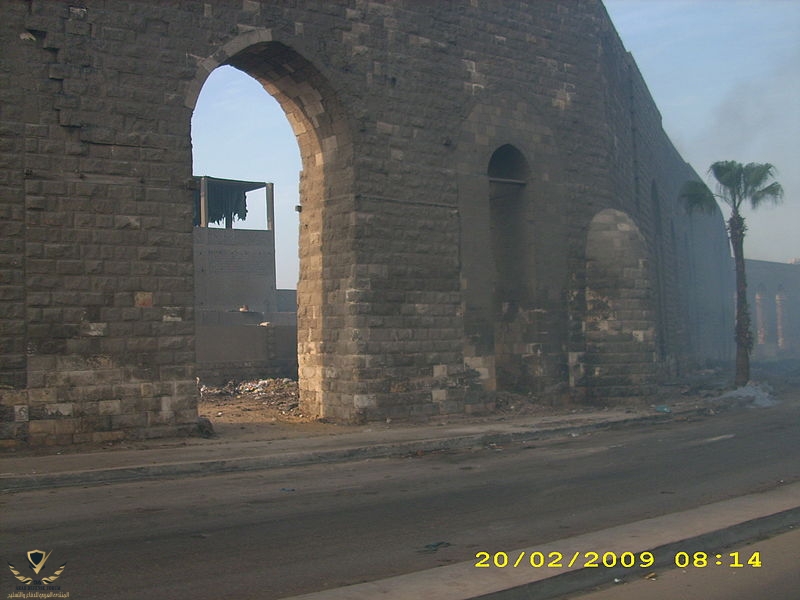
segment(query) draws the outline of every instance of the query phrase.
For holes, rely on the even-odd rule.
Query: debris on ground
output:
[[[299,393],[297,381],[285,378],[251,380],[239,382],[231,381],[220,387],[200,385],[200,400],[198,411],[200,415],[214,415],[215,422],[226,423],[283,422],[309,422],[315,420],[304,415],[299,407]]]
[[[750,383],[744,387],[724,393],[724,386],[720,383],[723,373],[712,369],[684,382],[663,386],[648,399],[653,403],[602,406],[585,404],[570,395],[570,390],[565,386],[552,386],[540,392],[504,391],[489,392],[483,411],[452,415],[435,415],[427,417],[423,421],[442,425],[488,418],[499,421],[523,417],[545,417],[571,415],[580,420],[585,413],[616,409],[631,413],[654,412],[673,415],[693,405],[700,416],[712,416],[732,405],[748,403],[756,407],[774,406],[784,386],[795,388],[800,384],[800,370],[796,362],[753,366],[757,377],[779,384],[776,392],[766,383]],[[214,424],[299,423],[331,423],[329,418],[315,418],[304,414],[300,408],[298,381],[286,378],[229,381],[222,386],[200,385],[199,415],[213,420]],[[386,418],[386,426],[401,425],[409,419]],[[681,415],[676,419],[691,420],[689,416]]]
[[[453,545],[448,542],[442,541],[437,542],[425,545],[423,549],[417,551],[420,553],[432,553],[437,551],[441,548],[449,547]]]
[[[750,382],[748,384],[726,393],[719,397],[723,400],[729,399],[733,400],[750,401],[754,407],[764,408],[773,406],[777,404],[777,400],[772,393],[772,388],[767,384],[761,384]]]

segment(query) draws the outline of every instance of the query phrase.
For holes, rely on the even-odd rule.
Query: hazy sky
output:
[[[745,211],[745,218],[749,229],[745,242],[745,257],[783,262],[800,257],[800,115],[800,0],[606,0],[605,5],[627,49],[632,53],[662,115],[664,129],[686,161],[702,176],[706,176],[709,165],[718,160],[773,163],[778,171],[777,178],[784,187],[785,196],[783,205],[761,207],[757,212]]]
[[[746,257],[784,262],[800,256],[800,53],[800,0],[606,0],[605,4],[626,48],[631,51],[662,115],[664,129],[684,158],[702,177],[714,160],[774,163],[786,194],[783,205],[745,213],[749,229],[745,242]],[[202,91],[195,110],[192,130],[195,174],[275,183],[278,288],[295,288],[297,279],[297,191],[300,160],[296,141],[279,106],[253,79],[231,68],[220,68],[210,76]],[[251,201],[247,227],[264,228],[265,219],[261,200]]]

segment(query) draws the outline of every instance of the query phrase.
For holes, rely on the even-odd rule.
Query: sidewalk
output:
[[[85,485],[274,468],[324,462],[335,462],[455,449],[566,436],[578,436],[597,429],[643,425],[679,419],[687,419],[743,406],[749,402],[712,399],[693,399],[673,402],[669,406],[584,410],[560,414],[506,417],[490,416],[480,418],[442,417],[425,424],[393,423],[375,423],[358,426],[347,426],[318,423],[297,425],[264,423],[248,430],[233,425],[217,426],[218,435],[210,439],[192,437],[179,439],[134,441],[101,449],[71,448],[16,452],[6,451],[0,454],[0,492],[77,485]]]
[[[701,598],[705,600],[730,600],[734,598],[768,598],[772,600],[797,600],[800,587],[800,527],[796,527],[765,540],[725,550],[723,567],[716,567],[716,556],[709,567],[700,568],[688,567],[668,570],[649,577],[629,577],[578,596],[569,596],[575,600],[639,600],[643,598],[650,600],[673,600],[677,598]],[[745,560],[740,568],[729,567],[734,553]],[[761,562],[761,567],[753,568],[745,562],[756,554]]]
[[[746,549],[737,558],[744,565],[736,570],[730,566],[734,559],[729,553],[746,542],[800,525],[800,482],[779,487],[764,493],[753,494],[565,539],[530,548],[516,549],[496,549],[481,569],[476,566],[478,559],[400,576],[287,598],[283,600],[407,600],[411,598],[434,598],[441,600],[542,600],[565,597],[582,598],[581,592],[615,581],[657,577],[674,569],[676,562],[690,561],[685,569],[703,574],[737,571],[742,579],[754,574],[761,576],[768,572],[783,574],[787,558],[794,563],[788,577],[796,577],[798,560],[797,548],[790,545],[797,539],[797,535],[784,534],[776,544],[777,552],[792,548],[790,557],[772,553],[759,556],[761,568],[747,563],[755,550]],[[782,600],[782,596],[756,595],[740,595],[735,581],[727,598],[773,597]],[[692,565],[696,552],[703,552],[707,558],[706,567]],[[670,595],[669,590],[662,598],[703,598],[703,595]],[[632,586],[635,595],[621,597],[640,598],[651,597],[647,591],[637,596],[634,591],[650,587]],[[598,554],[596,567],[584,567],[587,562],[594,562],[594,553]],[[602,560],[617,562],[615,567],[603,567]],[[614,588],[601,598],[616,599]],[[619,566],[621,560],[634,562],[629,568]]]

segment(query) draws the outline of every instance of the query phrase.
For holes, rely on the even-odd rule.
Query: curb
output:
[[[566,596],[577,598],[598,586],[606,586],[616,580],[632,580],[650,573],[665,572],[676,568],[676,557],[681,552],[692,558],[695,552],[705,553],[707,567],[719,569],[726,568],[727,551],[761,539],[787,532],[800,524],[800,482],[650,518],[506,552],[505,565],[494,564],[495,568],[476,569],[476,559],[431,568],[421,571],[288,597],[283,600],[371,600],[378,597],[394,600],[421,597],[435,597],[447,600],[549,600]],[[646,567],[638,565],[605,567],[598,561],[607,551],[615,557],[652,552],[655,561]],[[557,555],[560,564],[552,566],[563,570],[550,576],[546,564],[516,567],[523,556],[533,557],[534,552],[546,557]],[[572,566],[570,557],[587,556],[587,550],[597,551],[598,567]],[[746,550],[739,560],[747,563]]]
[[[348,446],[324,450],[278,453],[256,456],[178,462],[68,471],[57,473],[37,473],[0,475],[0,493],[11,493],[21,491],[82,485],[98,485],[114,483],[251,471],[325,463],[333,463],[468,448],[472,447],[550,439],[559,436],[580,435],[596,431],[670,422],[677,417],[704,414],[709,409],[694,407],[668,413],[661,413],[580,425],[556,426],[542,429],[532,428],[516,432],[495,432],[356,446]],[[747,406],[747,402],[737,402],[724,407],[725,410]],[[716,410],[724,410],[717,405]]]
[[[749,543],[763,537],[768,537],[800,524],[800,506],[781,512],[747,521],[725,528],[649,549],[657,558],[652,566],[646,569],[617,567],[597,569],[584,568],[576,571],[568,572],[535,582],[484,595],[476,596],[464,600],[529,600],[533,598],[540,600],[551,600],[570,594],[577,594],[618,579],[641,577],[657,569],[664,570],[677,568],[670,558],[679,552],[691,552],[695,549],[711,548],[722,549]]]

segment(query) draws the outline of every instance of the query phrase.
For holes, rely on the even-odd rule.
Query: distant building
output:
[[[748,300],[751,312],[754,341],[752,358],[758,360],[800,357],[800,259],[794,259],[788,263],[781,263],[757,260],[746,260],[746,268],[748,284]]]
[[[197,176],[194,239],[195,316],[197,373],[202,382],[223,382],[228,380],[275,376],[296,377],[297,367],[296,336],[296,309],[288,310],[291,306],[290,291],[276,290],[273,189],[271,183],[231,180]],[[246,192],[266,188],[267,230],[233,229],[233,222],[247,215]],[[209,223],[225,223],[225,228],[208,227]]]

